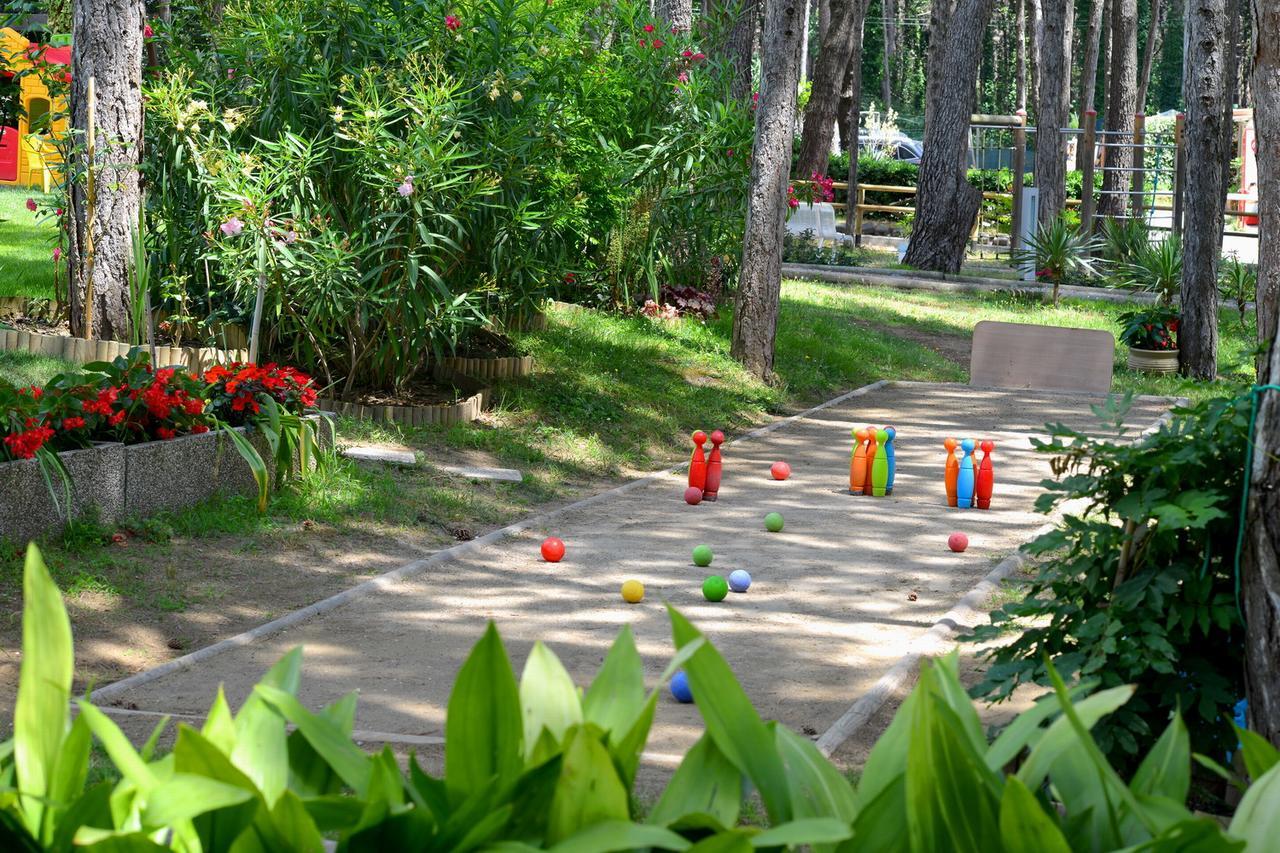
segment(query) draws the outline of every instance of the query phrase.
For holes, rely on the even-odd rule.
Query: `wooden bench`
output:
[[[985,320],[976,324],[971,348],[970,384],[977,386],[1069,391],[1109,392],[1111,387],[1115,345],[1115,337],[1109,332],[1101,330],[1020,324]]]

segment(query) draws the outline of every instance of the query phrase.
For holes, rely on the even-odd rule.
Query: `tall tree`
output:
[[[808,103],[804,116],[804,125],[797,167],[799,174],[806,177],[816,172],[825,173],[832,145],[832,138],[851,63],[861,64],[861,45],[862,23],[867,6],[867,0],[833,0],[831,22],[817,60]]]
[[[1039,66],[1038,46],[1042,40],[1042,27],[1041,0],[1025,0],[1027,34],[1026,38],[1028,43],[1031,47],[1028,53],[1028,81],[1029,87],[1028,100],[1033,104],[1038,103],[1041,74]]]
[[[926,116],[922,158],[918,174],[914,225],[904,262],[913,267],[951,273],[958,272],[963,261],[970,232],[982,200],[981,191],[967,182],[966,171],[970,119],[976,105],[976,83],[984,32],[995,0],[935,0],[931,7]]]
[[[1097,78],[1099,46],[1103,19],[1110,0],[1092,0],[1088,25],[1083,44],[1084,52],[1081,67],[1080,109],[1082,113],[1095,109],[1095,89]]]
[[[1137,93],[1137,100],[1138,108],[1145,111],[1149,86],[1153,67],[1154,57],[1160,52],[1167,13],[1169,6],[1160,0],[1151,0],[1151,9],[1149,27],[1143,57]]]
[[[1016,69],[1015,88],[1015,99],[1016,109],[1025,113],[1027,106],[1027,53],[1026,3],[1018,1],[1016,13],[1015,36],[1016,41],[1015,56]]]
[[[1184,237],[1179,342],[1181,368],[1184,373],[1200,379],[1216,378],[1217,330],[1217,276],[1225,197],[1224,173],[1220,164],[1225,154],[1223,142],[1224,100],[1227,96],[1227,0],[1190,0],[1188,7],[1189,54],[1186,58],[1184,77],[1186,116],[1184,135],[1187,162],[1198,166],[1187,170],[1183,193]]]
[[[736,100],[743,101],[751,94],[753,86],[753,62],[759,18],[759,0],[721,0],[718,4],[719,14],[727,16],[723,31],[726,35],[719,52],[732,68],[731,96]]]
[[[812,0],[805,0],[803,22],[803,37],[801,43],[800,80],[802,84],[807,80],[810,74],[811,57],[810,52],[810,38],[812,18]]]
[[[1038,50],[1041,81],[1036,109],[1037,135],[1035,171],[1039,196],[1038,223],[1049,224],[1060,215],[1065,207],[1066,139],[1060,129],[1067,125],[1069,118],[1074,18],[1074,0],[1042,0],[1042,40]]]
[[[139,172],[143,125],[141,87],[144,17],[143,0],[77,0],[73,9],[73,75],[71,95],[71,119],[78,143],[71,159],[72,173],[80,177],[72,183],[71,198],[74,232],[69,255],[70,269],[75,271],[70,297],[70,320],[73,334],[106,339],[129,340],[128,279],[132,256],[131,234],[139,222],[140,191]],[[96,189],[91,220],[84,177],[91,168]],[[95,143],[94,162],[88,162],[86,144],[92,119]],[[91,108],[88,96],[90,81],[94,83],[95,101]]]
[[[896,0],[881,0],[883,35],[883,68],[881,93],[882,107],[886,113],[892,109],[894,57],[897,51],[897,41]]]
[[[751,372],[765,380],[772,380],[781,277],[781,254],[786,215],[797,98],[802,17],[801,0],[764,0],[764,18],[762,31],[761,96],[757,112],[741,269],[733,323],[731,354]]]
[[[1130,174],[1127,170],[1134,165],[1132,142],[1135,114],[1137,106],[1137,0],[1112,0],[1111,41],[1105,128],[1108,133],[1107,142],[1115,145],[1106,149],[1102,194],[1098,207],[1099,215],[1106,217],[1124,216]]]
[[[692,26],[692,0],[653,0],[652,7],[655,18],[666,23],[670,27],[686,33],[690,31]]]
[[[1280,748],[1280,391],[1267,391],[1258,400],[1252,480],[1247,509],[1247,539],[1241,580],[1246,629],[1245,671],[1250,728]],[[1259,361],[1258,384],[1280,384],[1280,348],[1274,335],[1280,320],[1280,5],[1272,0],[1252,0],[1253,19],[1252,84],[1259,178],[1260,211],[1257,315],[1259,336],[1263,341],[1270,340],[1269,355]]]
[[[837,127],[842,148],[847,150],[852,144],[857,151],[856,142],[861,124],[860,112],[862,81],[862,57],[865,11],[869,5],[868,0],[862,0],[864,11],[863,19],[858,22],[854,37],[857,47],[851,54],[840,91],[840,98],[836,113]]]

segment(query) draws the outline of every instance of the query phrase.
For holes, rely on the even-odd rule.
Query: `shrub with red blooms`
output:
[[[271,363],[264,365],[234,363],[228,366],[215,366],[204,374],[204,381],[209,384],[208,395],[212,412],[219,420],[238,426],[260,412],[262,394],[271,397],[287,411],[298,414],[316,405],[317,392],[310,377],[294,368],[284,367]]]

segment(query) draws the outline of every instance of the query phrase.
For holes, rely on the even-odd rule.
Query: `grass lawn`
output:
[[[44,195],[33,188],[0,188],[0,297],[50,298],[54,297],[54,264],[51,257],[57,230],[51,217],[44,218],[26,208],[26,200],[33,197],[40,203]]]
[[[55,375],[74,369],[73,365],[58,358],[24,352],[8,351],[0,350],[0,378],[17,386],[42,385]]]
[[[686,457],[690,431],[720,427],[731,433],[880,378],[965,382],[972,325],[980,318],[1113,329],[1120,305],[1066,301],[1057,308],[1004,296],[910,292],[787,281],[779,324],[776,386],[768,386],[747,375],[728,355],[731,318],[667,323],[564,307],[554,308],[547,330],[522,336],[517,346],[536,357],[536,376],[501,384],[495,409],[474,424],[412,429],[340,420],[340,440],[392,444],[413,449],[426,464],[407,469],[337,460],[309,481],[274,495],[268,513],[259,517],[248,498],[229,498],[115,529],[80,524],[61,540],[44,543],[46,560],[68,597],[82,652],[81,675],[104,681],[141,669],[325,597],[373,575],[547,507],[600,490],[632,472],[652,470]],[[18,648],[21,564],[16,547],[0,550],[0,617],[0,649]],[[1149,377],[1117,366],[1115,390],[1200,397],[1232,391],[1230,381],[1205,387],[1173,377]],[[1250,343],[1234,315],[1223,315],[1222,365],[1229,379],[1245,382]],[[522,484],[472,483],[434,468],[432,463],[485,464],[519,468],[526,474]],[[52,360],[0,354],[0,376],[26,385],[64,367]]]

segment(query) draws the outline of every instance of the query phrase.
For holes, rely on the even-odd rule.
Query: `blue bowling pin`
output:
[[[957,507],[962,508],[971,508],[975,489],[975,473],[972,454],[975,448],[975,441],[971,439],[966,439],[961,442],[961,447],[963,455],[961,461],[957,484]]]
[[[888,471],[885,493],[888,495],[892,494],[896,469],[895,458],[894,440],[896,437],[896,429],[890,426],[886,428],[888,439],[883,450],[887,453]]]

